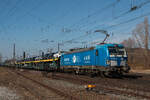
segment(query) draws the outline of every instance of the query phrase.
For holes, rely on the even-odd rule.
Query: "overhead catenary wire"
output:
[[[118,26],[124,24],[125,24],[138,19],[142,17],[144,17],[148,15],[150,15],[150,13],[145,13],[147,14],[144,14],[140,16],[138,16],[134,18],[130,19],[126,21],[121,22],[117,24],[106,27],[106,29]],[[136,10],[140,8],[146,4],[150,3],[150,0],[149,0],[145,2],[144,2],[136,7],[138,8],[136,9],[134,9]],[[87,34],[83,35],[77,37],[70,40],[68,41],[73,41],[80,38],[87,36]],[[124,13],[120,16],[119,16],[116,18],[114,18],[114,20],[120,17],[122,17],[122,16],[127,14],[131,12],[132,12],[131,8],[130,10]],[[106,24],[101,24],[104,25]],[[92,31],[91,33],[93,33]],[[133,10],[133,11],[134,11],[134,10]]]
[[[149,3],[150,3],[150,0],[149,0],[145,2],[144,2],[139,5],[135,5],[134,7],[130,7],[132,8],[127,11],[116,17],[113,19],[117,19],[125,15],[127,15],[127,14],[132,12],[141,8],[145,5]]]
[[[107,29],[119,26],[120,25],[128,23],[134,21],[143,17],[148,16],[150,15],[150,12],[146,13],[140,16],[135,17],[131,19],[121,22],[117,24],[106,27],[106,29]]]
[[[74,39],[73,40],[79,39],[85,36],[87,36],[87,34],[85,34],[85,35],[77,37]],[[31,13],[30,11],[28,14]],[[34,16],[34,15],[33,14],[33,16]],[[118,22],[118,24],[119,24],[119,23]],[[114,26],[113,25],[113,27],[114,27]]]
[[[6,16],[5,17],[9,15],[11,13],[12,13],[13,10],[16,9],[17,5],[19,4],[21,0],[17,0],[14,5],[10,8],[6,14]]]
[[[23,19],[24,17],[28,15],[28,13],[36,9],[37,8],[38,8],[44,4],[45,2],[42,1],[44,0],[39,0],[32,8],[27,11],[21,16],[20,16],[17,18],[15,19],[17,19],[16,22],[19,20]],[[8,13],[6,17],[7,17],[13,16],[15,12],[12,13],[11,11],[10,13]],[[22,0],[18,0],[18,2],[20,1]],[[16,7],[13,8],[18,9]],[[17,2],[16,4],[18,4]],[[45,0],[45,1],[46,1],[47,0]],[[8,16],[8,15],[9,15],[10,16]],[[6,21],[6,20],[5,19],[5,21]],[[14,26],[14,23],[13,24]]]
[[[113,18],[111,21],[119,19],[119,18],[124,16],[132,12],[141,8],[145,5],[149,3],[150,3],[150,0],[148,0],[144,2],[139,5],[136,6],[136,9],[132,9],[132,8],[118,16]],[[84,26],[79,28],[79,30],[87,26],[88,25],[84,25]],[[100,24],[102,25],[98,25],[101,26],[106,25],[104,24]],[[95,22],[91,23],[89,24],[95,24]]]
[[[83,21],[88,19],[92,17],[97,15],[98,14],[99,14],[112,7],[119,2],[120,2],[120,0],[116,0],[116,2],[114,2],[102,8],[95,12],[90,14],[85,17],[82,18],[68,28],[71,28],[77,25],[81,25],[81,21],[82,23]]]
[[[17,4],[19,4],[21,0],[17,0],[13,6],[9,9],[5,17],[9,15],[15,8],[16,10]],[[5,25],[1,24],[0,25],[3,29],[4,31],[4,33],[8,33],[7,32]],[[8,2],[5,3],[8,4]],[[1,22],[2,24],[2,21]]]
[[[126,15],[132,12],[131,10],[130,10],[126,12],[117,17],[110,21],[113,21],[121,17],[123,17],[123,15]],[[144,2],[141,4],[136,7],[139,7],[140,8],[146,4],[150,3],[150,0],[149,0],[145,2]],[[95,29],[93,28],[98,28],[98,27],[106,25],[105,23],[98,25],[95,27],[92,28]],[[111,25],[111,26],[108,26],[105,28],[109,27],[108,28],[112,26],[114,25]],[[132,11],[134,11],[138,9],[138,8],[134,10]],[[145,15],[144,13],[143,15]]]
[[[134,21],[143,17],[148,16],[150,15],[150,11],[149,13],[146,13],[140,16],[135,17],[131,19],[121,22],[117,24],[106,27],[104,28],[108,29],[119,26],[120,25],[128,23]],[[79,36],[70,40],[67,41],[73,41],[80,38],[87,36],[88,34],[86,32],[86,34]],[[91,32],[90,34],[94,33],[95,32]],[[65,42],[67,42],[66,40]]]
[[[12,16],[16,11],[17,7],[17,6],[21,1],[22,0],[17,0],[14,6],[10,9],[6,15],[6,17]]]
[[[14,4],[12,8],[11,6],[11,8],[7,13],[5,16],[5,18],[7,18],[11,16],[13,16],[13,15],[15,12],[12,13],[13,10],[14,12],[14,9],[17,9],[17,5],[19,4],[21,0],[17,0],[15,4]],[[41,5],[42,5],[43,0],[39,0],[39,2],[28,11],[31,11],[35,9]],[[23,17],[27,14],[22,15],[24,16],[20,16],[20,18],[17,18],[17,22],[19,19],[23,19]],[[0,22],[2,23],[6,23],[7,20],[2,21],[4,22]],[[14,24],[10,24],[10,26],[15,24],[13,23]],[[5,30],[6,30],[6,29],[5,28]]]
[[[16,19],[19,20],[17,19],[22,19],[29,14],[29,13],[38,8],[47,2],[45,1],[47,0],[42,1],[44,0],[39,0],[36,4],[35,6],[34,6],[23,14],[23,15]]]
[[[43,0],[39,0],[38,4],[37,2],[36,5],[31,8],[30,10],[26,11],[24,11],[24,14],[20,16],[17,18],[16,17],[17,21],[22,19],[26,16],[28,15],[41,22],[48,24],[46,27],[46,29],[48,25],[48,27],[51,26],[52,26],[56,28],[57,27],[62,27],[63,30],[63,28],[61,25],[57,25],[47,21],[46,20],[35,15],[31,13],[32,11],[36,9],[36,8],[41,6],[47,2],[44,1],[43,3]],[[61,16],[58,18],[62,20],[62,17],[66,16],[68,13],[64,13],[66,14],[62,14],[65,16]],[[43,29],[45,28],[41,28],[41,30]],[[79,2],[78,1],[78,3],[79,3]],[[12,15],[12,14],[11,13],[11,15]],[[58,20],[57,19],[57,21],[58,21]],[[14,25],[14,24],[13,23],[13,25]],[[11,26],[11,25],[10,24],[10,26]]]
[[[116,0],[116,2],[114,2],[93,13],[88,15],[87,17],[82,18],[77,22],[76,23],[70,26],[70,28],[73,27],[79,23],[82,22],[82,21],[87,19],[93,16],[96,16],[96,14],[99,14],[99,12],[104,12],[107,9],[114,6],[116,4],[121,1],[120,0]],[[83,35],[79,36],[69,40],[64,41],[63,43],[67,43],[68,41],[73,41],[80,38],[82,38],[89,35],[89,33],[92,33],[87,31],[87,33]],[[105,10],[104,9],[105,9]],[[88,34],[87,34],[88,33]]]
[[[38,20],[47,24],[47,26],[53,26],[58,27],[62,27],[62,25],[58,25],[57,23],[57,25],[52,23],[49,21],[47,21],[44,19],[34,15],[29,12],[28,15]],[[68,13],[69,12],[73,11],[71,9],[67,9],[69,10],[67,11],[60,16],[59,15],[57,19],[56,17],[57,21],[57,22],[65,18],[66,15],[67,17]],[[62,29],[63,30],[65,30],[64,26]],[[73,8],[75,6],[77,6],[75,5],[73,6],[71,7]],[[76,3],[79,4],[79,2]]]
[[[0,9],[1,15],[0,16],[2,16],[3,14],[2,12],[6,12],[8,10],[4,11],[4,9],[9,6],[6,6],[6,5],[9,5],[9,1],[3,0],[3,6],[1,5],[1,7],[2,9]],[[2,3],[1,3],[2,4]]]

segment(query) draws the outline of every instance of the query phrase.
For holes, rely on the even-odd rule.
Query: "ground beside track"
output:
[[[42,87],[37,84],[36,84],[31,81],[16,75],[17,74],[13,74],[12,69],[0,67],[0,87],[3,87],[8,88],[8,92],[9,90],[12,96],[8,99],[6,99],[8,95],[7,94],[5,91],[5,98],[3,94],[2,98],[0,94],[0,100],[71,100],[73,98],[65,98],[59,95],[54,92]],[[80,100],[100,100],[98,99],[105,100],[110,100],[112,97],[103,95],[97,95],[93,93],[87,93],[83,87],[83,86],[78,85],[70,83],[65,81],[53,79],[51,77],[47,78],[42,76],[41,72],[37,71],[19,70],[16,71],[20,73],[21,73],[33,79],[37,80],[42,83],[47,85],[48,86],[56,88],[61,91],[63,91],[63,92],[76,97]],[[12,93],[11,91],[16,91]],[[115,97],[113,97],[113,98],[117,98]]]
[[[0,100],[68,100],[58,95],[52,91],[50,91],[42,87],[41,87],[34,83],[18,76],[10,72],[12,70],[5,68],[0,68],[0,92],[1,91],[2,89],[3,93],[5,95],[1,96],[1,92],[0,94]],[[76,84],[63,80],[56,79],[51,77],[51,75],[50,73],[48,78],[42,76],[41,72],[37,71],[33,71],[21,70],[23,71],[18,70],[18,72],[20,72],[25,75],[36,80],[38,80],[42,83],[46,84],[46,85],[54,87],[66,93],[79,98],[79,100],[113,100],[111,99],[118,100],[125,100],[127,99],[130,100],[134,99],[129,97],[128,98],[120,97],[110,93],[109,95],[103,94],[104,93],[99,94],[92,92],[86,92],[83,86],[83,85]],[[105,80],[108,82],[113,81],[117,81],[120,86],[121,84],[122,86],[123,82],[127,81],[127,84],[123,84],[131,86],[135,84],[135,86],[138,81],[137,86],[143,87],[142,86],[146,87],[145,86],[145,85],[148,86],[149,78],[150,80],[150,75],[146,74],[142,74],[142,76],[141,78],[141,74],[133,73],[140,77],[138,79],[138,80],[135,79],[131,81],[131,79],[123,80],[122,79],[119,83],[118,79],[104,79],[100,79],[102,83]],[[142,80],[144,80],[145,81],[140,83],[138,82]],[[2,99],[5,97],[10,97],[8,98]],[[97,79],[99,78],[95,78],[95,80]],[[1,86],[2,88],[1,90]]]
[[[4,91],[3,92],[3,96],[0,95],[0,100],[66,100],[62,97],[61,97],[58,95],[54,93],[52,92],[54,91],[49,91],[46,89],[30,81],[23,78],[12,72],[7,68],[0,68],[0,87],[2,87],[6,88],[9,93],[8,93]],[[9,99],[8,97],[9,95]],[[14,92],[11,92],[12,91]]]
[[[146,74],[150,74],[150,70],[131,70],[131,72],[136,73]]]

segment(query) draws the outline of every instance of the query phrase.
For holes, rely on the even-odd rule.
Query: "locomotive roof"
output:
[[[101,44],[96,46],[96,49],[99,48],[111,46],[113,47],[114,46],[123,47],[123,45],[121,44],[114,44],[108,43],[110,44]]]
[[[96,47],[91,47],[89,48],[84,48],[80,49],[82,48],[72,51],[69,51],[65,53],[67,54],[74,53],[86,51],[91,50],[92,50]]]
[[[110,44],[101,44],[97,45],[94,47],[86,48],[82,48],[71,51],[66,52],[65,54],[75,53],[80,52],[91,50],[95,49],[96,47],[96,49],[110,46],[114,46],[123,47],[123,45],[121,44],[112,44],[108,43]]]

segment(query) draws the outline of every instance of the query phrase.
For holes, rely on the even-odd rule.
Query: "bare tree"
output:
[[[136,42],[140,48],[144,48],[143,52],[142,52],[145,59],[145,67],[146,67],[149,65],[148,58],[149,60],[148,56],[149,58],[148,53],[149,55],[148,50],[149,48],[148,47],[149,43],[148,45],[149,41],[149,31],[148,26],[149,28],[148,23],[148,19],[146,16],[144,22],[141,23],[137,25],[135,29],[133,30],[133,34],[132,32],[134,39],[135,37]]]
[[[138,47],[143,48],[145,47],[145,34],[144,23],[140,23],[140,25],[139,23],[133,31],[132,34],[138,45]]]
[[[135,38],[136,41],[139,47],[144,48],[147,50],[148,50],[148,47],[149,43],[148,45],[149,41],[149,34],[148,23],[148,19],[146,16],[144,22],[141,23],[137,25],[135,29],[134,29],[132,33],[134,38]]]
[[[134,38],[130,37],[127,39],[122,41],[121,44],[122,44],[127,48],[137,48],[137,44]]]
[[[145,19],[142,23],[138,24],[137,25],[133,31],[132,32],[132,37],[130,37],[127,39],[121,42],[125,47],[130,48],[138,48],[140,49],[136,49],[134,50],[139,50],[139,51],[132,53],[134,52],[130,52],[130,58],[133,58],[132,61],[129,62],[132,62],[134,58],[134,60],[135,62],[132,64],[139,62],[139,58],[141,58],[141,64],[142,62],[145,68],[147,67],[147,69],[149,65],[150,67],[149,56],[149,41],[150,43],[149,38],[150,38],[149,31],[148,19],[146,16]],[[134,54],[136,55],[133,55]]]

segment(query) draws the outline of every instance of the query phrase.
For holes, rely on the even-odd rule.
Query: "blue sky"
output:
[[[103,34],[96,33],[92,33],[93,31],[98,29],[102,29],[106,30],[110,33],[115,34],[109,38],[108,42],[114,43],[118,43],[123,40],[127,38],[131,35],[132,30],[134,29],[136,25],[144,20],[144,17],[128,23],[119,25],[115,27],[109,28],[109,26],[114,25],[120,23],[149,12],[150,7],[150,3],[143,6],[139,9],[116,19],[115,18],[119,16],[125,12],[129,11],[131,6],[131,0],[73,0],[0,0],[0,13],[1,11],[0,18],[0,53],[5,57],[11,58],[12,54],[13,44],[16,43],[16,56],[21,56],[23,51],[26,51],[30,55],[38,55],[40,50],[44,51],[46,52],[48,48],[53,48],[53,52],[57,50],[57,43],[64,43],[61,45],[61,49],[64,50],[75,47],[84,47],[85,44],[81,44],[81,42],[86,42],[89,47],[90,43],[94,41],[99,41],[103,40],[104,36]],[[139,5],[144,2],[149,0],[135,0],[135,5]],[[70,40],[73,40],[74,43],[66,43]],[[87,35],[87,32],[91,33]],[[114,3],[113,6],[110,4]]]

